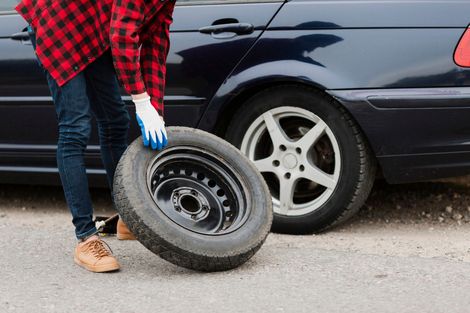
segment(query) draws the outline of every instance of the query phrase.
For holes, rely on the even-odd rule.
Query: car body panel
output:
[[[431,0],[294,0],[288,2],[270,25],[268,29],[305,29],[376,28],[380,29],[387,28],[416,28],[427,27],[432,28],[465,27],[470,23],[469,18],[470,3],[466,0],[443,0],[439,1]]]
[[[247,56],[243,59],[226,80],[212,100],[199,126],[210,131],[217,123],[217,118],[220,109],[230,104],[234,98],[248,88],[269,83],[298,82],[325,90],[355,89],[416,88],[470,86],[470,70],[458,67],[452,60],[453,51],[465,29],[461,28],[453,29],[398,29],[374,30],[370,29],[314,30],[301,30],[289,31],[291,37],[285,38],[284,31],[266,30]]]
[[[167,63],[167,77],[166,94],[167,112],[167,125],[182,125],[181,116],[187,115],[195,118],[190,123],[182,124],[188,126],[195,126],[210,99],[234,67],[255,42],[263,30],[282,5],[282,1],[270,3],[220,4],[216,5],[180,6],[176,7],[171,28],[172,32],[171,47]],[[200,33],[199,29],[225,19],[231,19],[239,22],[252,24],[255,28],[253,33],[236,36],[229,38],[219,39],[207,34]],[[178,101],[184,97],[184,101]],[[188,111],[184,112],[185,106]]]
[[[455,17],[441,12],[453,12],[463,8],[470,8],[470,3],[465,1],[438,2],[434,1],[296,1],[286,4],[251,50],[227,79],[211,102],[200,125],[204,129],[210,130],[217,126],[220,107],[227,108],[241,94],[253,86],[286,83],[299,83],[326,91],[339,100],[349,111],[362,129],[376,155],[385,177],[390,182],[409,182],[469,173],[469,164],[465,159],[469,153],[470,131],[464,122],[469,118],[466,106],[470,99],[466,86],[470,86],[470,70],[456,65],[452,58],[454,50],[468,24],[470,17],[459,13]],[[298,19],[306,20],[306,12],[310,12],[311,23],[298,23]],[[410,15],[409,11],[422,13],[415,19],[403,18]],[[314,5],[317,10],[298,9]],[[382,18],[384,26],[377,28]],[[457,155],[463,157],[456,164]],[[358,95],[364,95],[364,99],[358,100]]]
[[[347,90],[327,91],[343,104],[352,114],[361,127],[364,133],[368,134],[369,142],[382,167],[385,176],[389,182],[402,182],[432,179],[441,177],[462,175],[470,173],[470,103],[470,87],[442,88]]]

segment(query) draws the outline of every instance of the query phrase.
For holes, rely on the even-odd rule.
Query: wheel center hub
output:
[[[194,220],[198,220],[202,219],[206,217],[210,209],[208,202],[205,196],[193,188],[187,187],[183,187],[174,190],[171,197],[174,209],[178,212],[183,216],[190,219]]]
[[[292,169],[297,166],[298,162],[297,158],[294,154],[288,153],[283,157],[282,161],[284,167],[288,169]]]
[[[180,197],[179,196],[178,203],[181,209],[190,214],[196,214],[202,211],[202,207],[201,203],[198,198],[192,195],[188,194],[189,195],[184,195]]]

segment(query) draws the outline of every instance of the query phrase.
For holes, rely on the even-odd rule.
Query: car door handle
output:
[[[14,40],[22,41],[26,41],[30,40],[30,36],[28,32],[26,30],[25,32],[21,32],[17,33],[11,35],[11,39]]]
[[[245,34],[249,34],[253,33],[254,29],[253,25],[249,23],[229,23],[225,24],[206,26],[199,29],[199,32],[205,34],[217,34],[226,32],[230,32],[235,33],[239,35]]]

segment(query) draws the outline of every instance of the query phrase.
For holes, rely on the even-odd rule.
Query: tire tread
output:
[[[256,237],[255,243],[248,247],[244,248],[240,248],[240,251],[228,251],[226,255],[219,255],[215,256],[207,254],[203,251],[186,251],[174,245],[163,235],[150,229],[133,208],[145,206],[143,202],[138,196],[134,188],[129,188],[129,183],[133,181],[135,175],[130,169],[129,163],[136,162],[135,157],[138,152],[134,149],[147,149],[141,147],[139,137],[124,153],[116,169],[114,181],[113,194],[113,198],[117,209],[120,213],[128,227],[142,244],[151,251],[160,257],[176,265],[199,271],[207,272],[224,271],[236,268],[244,263],[252,257],[261,247],[265,241],[269,232],[272,222],[272,206],[269,195],[269,191],[262,177],[254,166],[246,158],[247,163],[252,169],[256,179],[260,181],[268,200],[266,209],[269,213],[263,229],[251,233]],[[181,127],[174,127],[180,132],[184,132],[189,136],[195,136],[194,132],[197,132],[196,136],[213,136],[212,139],[217,140],[219,145],[223,145],[221,149],[232,149],[238,152],[234,147],[220,138],[202,131]]]

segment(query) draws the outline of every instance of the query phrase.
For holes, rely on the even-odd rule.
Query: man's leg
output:
[[[120,265],[97,235],[91,236],[96,230],[92,219],[93,211],[83,156],[90,135],[91,127],[90,122],[91,116],[85,75],[81,73],[60,88],[50,74],[43,67],[55,105],[59,128],[59,137],[57,151],[57,162],[66,200],[72,214],[77,238],[83,240],[75,247],[74,261],[78,264],[93,272],[106,272],[118,270]],[[33,48],[36,49],[35,31],[29,26],[28,31],[30,35]],[[41,61],[37,63],[42,67]]]
[[[127,140],[130,118],[125,104],[121,97],[119,85],[116,75],[110,52],[109,50],[87,68],[85,72],[87,81],[89,98],[91,102],[91,109],[97,121],[100,141],[102,159],[107,173],[108,182],[111,190],[113,187],[113,180],[116,167],[123,153],[127,147]],[[135,238],[120,218],[117,225],[117,237],[121,240],[135,240]]]
[[[118,270],[120,265],[105,244],[96,235],[90,236],[97,231],[93,219],[93,208],[89,191],[84,158],[84,154],[91,132],[91,117],[90,104],[87,92],[87,83],[84,72],[79,74],[60,88],[47,72],[47,79],[54,101],[58,119],[59,133],[57,152],[57,162],[65,196],[73,217],[77,238],[84,240],[76,246],[74,254],[74,261],[81,266],[93,272],[106,272]]]
[[[97,121],[103,163],[106,170],[109,186],[112,189],[114,175],[116,167],[123,153],[127,147],[128,132],[130,120],[128,111],[124,102],[121,97],[119,85],[109,50],[99,58],[89,65],[85,71],[85,75],[87,83],[91,109]]]
[[[91,132],[91,122],[90,103],[86,91],[87,86],[85,76],[82,72],[60,88],[53,78],[47,72],[47,78],[51,93],[53,97],[58,120],[59,136],[57,148],[57,162],[66,200],[73,217],[73,223],[75,227],[75,232],[78,239],[83,239],[96,231],[95,225],[93,221],[93,208],[88,186],[88,181],[84,159],[84,154]]]
[[[83,154],[90,135],[91,128],[90,121],[90,106],[87,94],[85,74],[81,73],[62,87],[59,87],[48,71],[46,71],[38,59],[38,63],[42,68],[46,76],[49,87],[54,103],[58,120],[59,132],[59,136],[57,148],[57,162],[66,200],[73,217],[73,223],[75,227],[75,232],[78,239],[83,239],[96,230],[92,218],[93,210],[90,195],[88,189],[88,182],[83,158]],[[28,30],[34,51],[36,48],[36,35],[34,30],[29,25]]]

